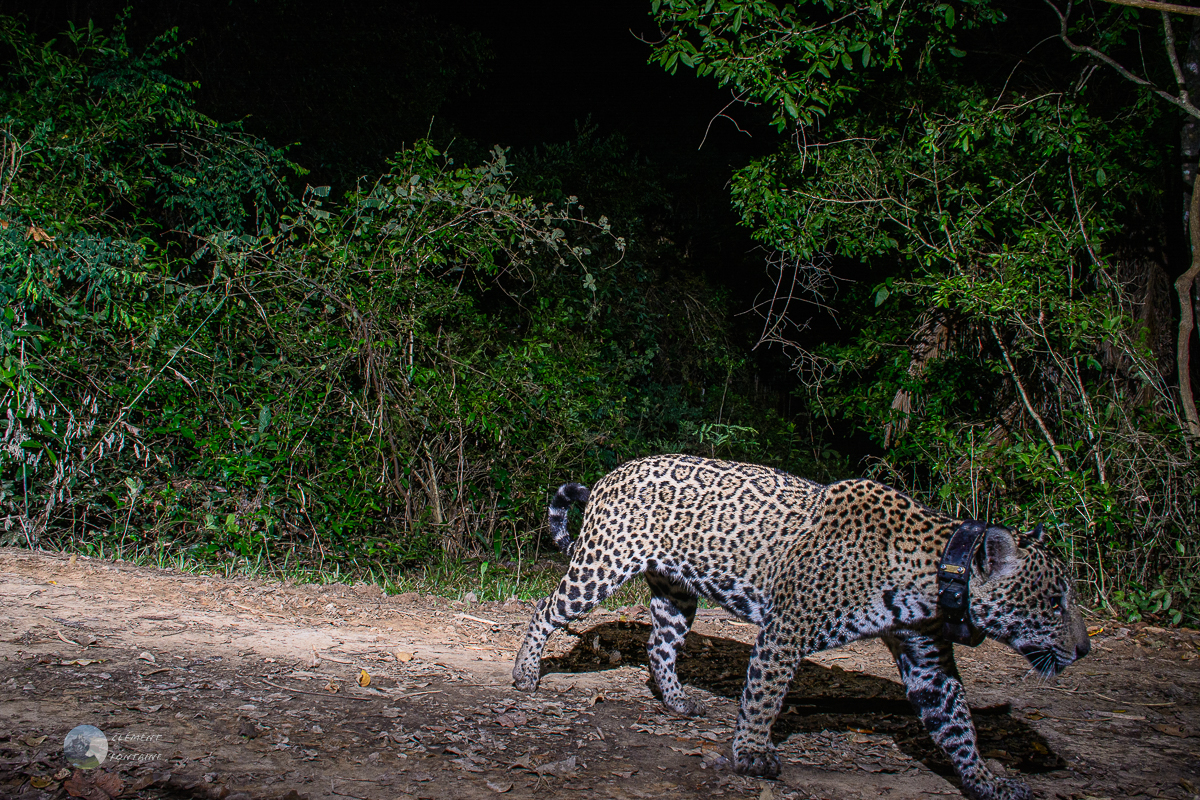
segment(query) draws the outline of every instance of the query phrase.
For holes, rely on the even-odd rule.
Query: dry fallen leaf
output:
[[[73,797],[83,797],[95,794],[94,788],[87,778],[85,773],[77,769],[74,773],[63,785],[69,795]]]
[[[527,715],[519,711],[498,714],[496,717],[496,722],[503,727],[508,728],[512,728],[525,725],[528,720]]]
[[[361,669],[357,681],[359,686],[364,688],[369,686],[371,682],[371,678],[365,669]]]
[[[331,693],[337,693],[339,690],[339,686],[331,681],[324,686],[325,690]]]
[[[166,783],[173,774],[169,772],[164,772],[160,773],[149,773],[138,777],[130,787],[131,793],[136,793],[157,783]]]
[[[46,740],[47,736],[44,735],[35,737],[33,734],[27,734],[21,741],[28,746],[35,746],[39,745]]]
[[[703,756],[705,752],[703,749],[698,747],[690,749],[680,748],[672,746],[671,749],[684,755],[689,756]]]
[[[44,789],[54,782],[52,778],[48,776],[34,776],[30,778],[30,785],[36,789]]]
[[[774,795],[771,786],[768,784],[764,784],[758,800],[774,800]]]
[[[600,702],[604,702],[605,700],[603,693],[598,693],[590,698],[588,705],[593,706]]]
[[[1105,630],[1103,626],[1088,626],[1087,631],[1089,637],[1098,635]]]
[[[414,658],[414,654],[406,651],[395,651],[394,655],[397,660],[403,663],[411,662]]]
[[[571,756],[563,760],[542,765],[534,768],[534,771],[539,775],[551,775],[566,776],[574,773],[577,765],[577,756]]]
[[[137,659],[146,661],[152,663],[156,663],[155,657],[147,651],[145,651],[137,656]]]
[[[75,660],[64,661],[60,662],[60,665],[65,666],[86,666],[92,664],[104,663],[104,659],[73,659]]]
[[[93,782],[94,786],[102,790],[112,797],[116,797],[122,793],[124,789],[124,781],[118,775],[111,773],[101,773],[96,775]]]
[[[116,774],[100,772],[94,774],[85,773],[81,770],[76,770],[72,775],[63,785],[69,795],[76,797],[82,797],[86,800],[105,800],[118,796],[123,792],[125,784]]]
[[[31,239],[36,242],[43,243],[50,243],[54,242],[54,237],[49,234],[43,229],[32,224],[27,231],[27,238]]]
[[[511,790],[514,785],[512,782],[501,783],[497,782],[487,781],[486,785],[496,793],[505,793]]]
[[[1185,738],[1190,735],[1178,725],[1155,724],[1151,726],[1151,727],[1158,731],[1174,737]]]

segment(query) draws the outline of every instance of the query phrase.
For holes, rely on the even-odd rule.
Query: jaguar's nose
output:
[[[1085,637],[1075,648],[1076,655],[1075,656],[1076,660],[1082,659],[1084,657],[1090,652],[1090,639]]]

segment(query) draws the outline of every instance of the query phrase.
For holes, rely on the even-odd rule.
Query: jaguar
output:
[[[884,484],[860,478],[823,485],[769,467],[684,455],[662,455],[627,462],[598,480],[592,489],[575,482],[562,485],[549,505],[549,526],[557,546],[569,555],[569,567],[553,594],[538,602],[513,668],[514,686],[532,692],[539,686],[543,651],[551,633],[590,611],[630,578],[643,574],[650,590],[649,680],[669,710],[686,716],[704,715],[706,706],[683,691],[675,665],[701,596],[760,628],[748,664],[732,741],[733,768],[739,773],[776,779],[782,770],[770,733],[800,661],[808,655],[870,637],[881,638],[893,656],[907,696],[931,736],[953,764],[966,794],[979,800],[1017,800],[1033,797],[1025,783],[993,773],[981,756],[938,594],[938,571],[947,544],[963,521],[931,509]],[[1089,645],[1068,566],[1050,551],[1040,526],[1031,534],[1016,534],[1001,525],[985,524],[968,554],[966,625],[1015,649],[1043,676],[1053,676],[1088,653]],[[573,504],[584,504],[583,524],[576,540],[568,533],[568,511]]]

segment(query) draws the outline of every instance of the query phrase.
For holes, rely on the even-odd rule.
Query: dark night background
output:
[[[128,2],[124,0],[4,0],[0,13],[24,15],[39,36],[55,36],[71,21],[91,20],[108,30],[123,8],[131,8],[130,37],[135,46],[172,27],[187,44],[180,76],[200,83],[196,99],[201,110],[220,121],[243,120],[248,130],[278,145],[293,144],[291,156],[309,171],[309,183],[348,184],[355,176],[377,174],[388,155],[427,133],[468,161],[498,144],[518,150],[573,140],[579,127],[590,123],[600,136],[618,134],[659,169],[674,200],[671,212],[679,236],[701,240],[681,242],[697,266],[741,295],[745,268],[762,260],[746,254],[753,246],[729,210],[727,181],[732,170],[770,148],[775,140],[762,115],[744,107],[730,110],[747,133],[739,132],[729,119],[713,119],[731,100],[728,91],[684,71],[672,76],[647,61],[657,31],[642,0],[600,3],[523,2],[518,4],[467,2],[382,3],[363,0],[333,4],[301,0],[261,2]],[[586,200],[586,187],[562,187]]]

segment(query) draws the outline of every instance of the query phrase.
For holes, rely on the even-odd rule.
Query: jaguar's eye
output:
[[[1064,603],[1062,597],[1057,597],[1052,600],[1051,605],[1051,609],[1055,611],[1061,611],[1064,607]]]

